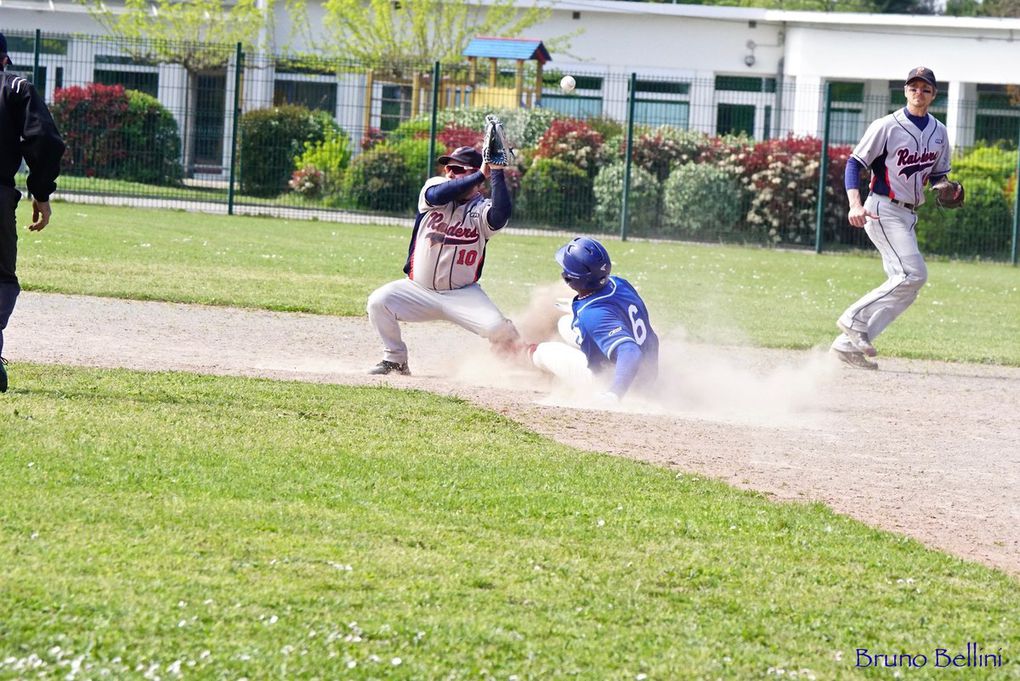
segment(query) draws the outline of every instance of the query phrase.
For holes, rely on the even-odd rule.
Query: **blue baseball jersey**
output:
[[[651,325],[647,308],[638,293],[627,280],[611,275],[606,285],[583,299],[574,298],[572,305],[574,317],[572,324],[579,347],[586,356],[589,368],[596,373],[615,364],[614,352],[623,343],[630,341],[636,343],[642,351],[642,358],[637,380],[643,383],[654,379],[657,374],[659,341]]]

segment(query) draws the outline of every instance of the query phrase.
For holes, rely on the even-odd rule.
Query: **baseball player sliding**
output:
[[[925,202],[924,187],[929,183],[936,188],[947,185],[946,177],[950,170],[950,150],[946,127],[927,112],[937,94],[937,82],[931,69],[918,67],[910,71],[904,85],[905,107],[873,122],[853,151],[845,170],[845,186],[849,204],[848,222],[855,227],[863,227],[882,257],[887,280],[852,304],[838,319],[837,325],[842,332],[831,345],[832,349],[842,361],[857,368],[878,369],[877,363],[869,359],[877,354],[873,342],[887,326],[912,304],[927,279],[926,265],[919,250],[915,228],[917,221],[916,208]],[[860,171],[869,168],[872,175],[868,199],[862,205],[859,188]]]
[[[636,290],[623,278],[611,275],[611,259],[603,245],[594,239],[578,237],[559,249],[555,257],[562,268],[562,278],[577,294],[571,303],[572,315],[561,318],[560,331],[568,343],[548,342],[537,344],[532,353],[532,361],[538,367],[573,385],[585,387],[596,384],[603,375],[611,382],[607,390],[597,395],[598,401],[605,404],[614,403],[624,396],[631,387],[648,387],[656,380],[658,368],[658,338],[651,326],[647,308]]]
[[[444,168],[444,174],[427,180],[421,191],[404,271],[407,277],[384,285],[370,295],[367,305],[369,320],[381,337],[385,350],[383,360],[368,373],[409,375],[407,345],[402,341],[399,322],[447,320],[488,339],[504,352],[518,347],[519,335],[512,322],[503,315],[478,284],[484,263],[486,244],[493,235],[507,224],[512,211],[512,203],[501,166],[483,163],[482,154],[473,148],[465,146],[436,159]],[[487,178],[490,183],[492,198],[487,200],[478,189]]]

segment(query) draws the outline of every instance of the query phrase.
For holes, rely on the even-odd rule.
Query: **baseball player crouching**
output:
[[[407,345],[402,341],[399,322],[447,320],[489,340],[499,351],[510,352],[519,347],[519,335],[513,323],[504,316],[479,285],[488,240],[508,223],[512,210],[512,202],[504,177],[503,167],[484,163],[480,152],[466,145],[436,159],[444,168],[444,174],[429,179],[422,188],[404,270],[407,277],[384,285],[373,292],[366,303],[369,320],[381,337],[385,349],[383,360],[368,373],[409,375]],[[486,199],[479,188],[487,178],[490,184],[492,199]]]
[[[546,342],[538,344],[533,350],[532,361],[538,367],[575,386],[595,385],[604,377],[612,382],[607,390],[597,394],[597,401],[603,404],[614,404],[632,388],[648,388],[658,376],[658,338],[650,323],[647,309],[642,299],[630,283],[621,277],[611,275],[611,259],[604,246],[594,239],[578,237],[559,249],[555,257],[562,268],[562,278],[577,294],[571,302],[572,314],[560,320],[560,331],[568,343]]]

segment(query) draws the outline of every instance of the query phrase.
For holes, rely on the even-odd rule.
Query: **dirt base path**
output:
[[[452,395],[499,412],[544,435],[579,448],[606,452],[713,477],[784,500],[817,501],[864,522],[913,537],[928,545],[1020,575],[1020,368],[882,359],[880,372],[866,372],[842,367],[822,351],[770,351],[685,344],[664,334],[663,395],[653,402],[625,403],[625,410],[602,412],[600,421],[576,418],[586,397],[561,393],[541,376],[494,360],[481,340],[448,323],[406,325],[405,339],[411,349],[412,377],[369,377],[364,372],[381,357],[379,342],[365,320],[75,296],[24,293],[6,334],[9,360],[148,370],[175,370],[342,384],[386,384]],[[17,399],[16,366],[11,366],[14,391],[3,398]]]

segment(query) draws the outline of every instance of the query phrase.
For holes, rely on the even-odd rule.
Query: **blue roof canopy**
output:
[[[551,56],[541,40],[533,39],[503,38],[478,36],[472,39],[463,52],[463,56],[470,57],[481,57],[502,59],[525,60],[536,59],[541,64],[551,61]]]

